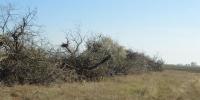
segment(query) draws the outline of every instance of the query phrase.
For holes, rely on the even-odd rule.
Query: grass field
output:
[[[162,72],[156,72],[148,73],[137,75],[132,75],[116,77],[105,79],[100,82],[94,82],[74,83],[62,84],[52,85],[47,87],[43,86],[32,86],[28,85],[8,87],[0,86],[0,100],[200,100],[200,73],[193,73],[181,71],[164,71]]]
[[[180,65],[166,64],[163,66],[163,69],[170,70],[175,70],[182,71],[195,72],[200,73],[200,66],[192,66]]]

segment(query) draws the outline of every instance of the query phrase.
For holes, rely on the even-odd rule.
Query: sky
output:
[[[42,34],[49,39],[50,42],[56,45],[62,43],[65,38],[65,32],[71,29],[75,29],[79,25],[83,31],[83,35],[88,35],[92,33],[101,33],[111,37],[116,41],[125,46],[125,48],[132,48],[133,50],[143,52],[151,56],[158,56],[162,58],[166,63],[173,64],[186,64],[192,62],[196,62],[200,65],[200,0],[0,0],[0,5],[3,5],[7,3],[11,3],[12,4],[19,9],[36,8],[38,12],[37,15],[37,23],[41,25],[43,30]]]

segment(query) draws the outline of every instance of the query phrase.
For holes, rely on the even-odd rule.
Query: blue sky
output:
[[[128,48],[132,48],[135,50],[144,52],[152,56],[157,55],[161,57],[168,63],[178,64],[181,63],[186,64],[192,61],[196,62],[200,64],[200,1],[198,0],[0,0],[0,4],[11,3],[17,7],[21,9],[30,8],[37,8],[38,12],[37,16],[38,18],[37,22],[41,25],[43,25],[44,34],[52,43],[57,44],[61,43],[64,39],[66,33],[63,33],[69,29],[73,29],[76,25],[80,25],[83,30],[90,32],[102,33],[112,37],[121,44]]]

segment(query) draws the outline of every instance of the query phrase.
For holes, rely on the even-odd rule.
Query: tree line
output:
[[[100,80],[105,77],[109,77],[117,75],[123,75],[132,74],[151,71],[161,71],[163,63],[162,59],[152,58],[144,54],[145,53],[136,52],[130,49],[126,49],[118,43],[111,38],[106,36],[101,35],[97,35],[89,37],[85,37],[81,35],[81,31],[78,29],[67,33],[66,37],[66,41],[63,41],[59,48],[53,46],[47,47],[44,43],[39,37],[38,26],[35,22],[36,10],[29,10],[23,14],[19,14],[12,6],[8,5],[9,6],[0,6],[0,71],[0,79],[1,83],[9,85],[16,84],[47,84],[57,82],[73,82],[86,80],[87,81],[96,81]]]

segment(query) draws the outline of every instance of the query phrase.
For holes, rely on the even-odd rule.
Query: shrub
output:
[[[132,50],[127,50],[126,53],[127,51],[126,66],[128,67],[127,69],[128,73],[142,72],[153,71],[161,71],[162,69],[162,65],[164,64],[163,60],[159,59],[156,57],[152,58],[148,56],[143,53],[135,52]]]
[[[21,15],[16,14],[12,14],[13,11],[10,5],[8,8],[4,7],[5,14],[3,11],[0,20],[0,34],[1,32],[0,41],[0,51],[1,55],[0,68],[0,79],[3,83],[8,84],[26,84],[24,83],[34,84],[49,83],[52,77],[50,77],[50,73],[54,70],[55,70],[53,64],[49,62],[48,61],[47,53],[45,49],[43,49],[37,45],[36,40],[34,40],[38,38],[37,35],[33,29],[35,29],[33,20],[36,12],[34,11],[30,11],[27,13],[22,17],[20,17]],[[13,18],[15,18],[15,20],[13,23]]]
[[[80,35],[79,31],[75,31],[71,37],[66,37],[67,41],[67,42],[62,44],[61,47],[65,50],[65,54],[66,54],[62,60],[61,67],[63,70],[71,70],[76,73],[77,77],[76,81],[77,80],[96,80],[100,78],[101,77],[101,73],[98,72],[99,67],[103,67],[101,65],[109,60],[111,56],[107,50],[105,50],[101,49],[102,45],[99,41],[99,39],[93,41],[96,41],[92,43],[86,42],[86,50],[82,50],[82,52],[80,51],[80,47],[81,47],[84,41],[84,38]],[[75,33],[77,36],[73,36]]]

